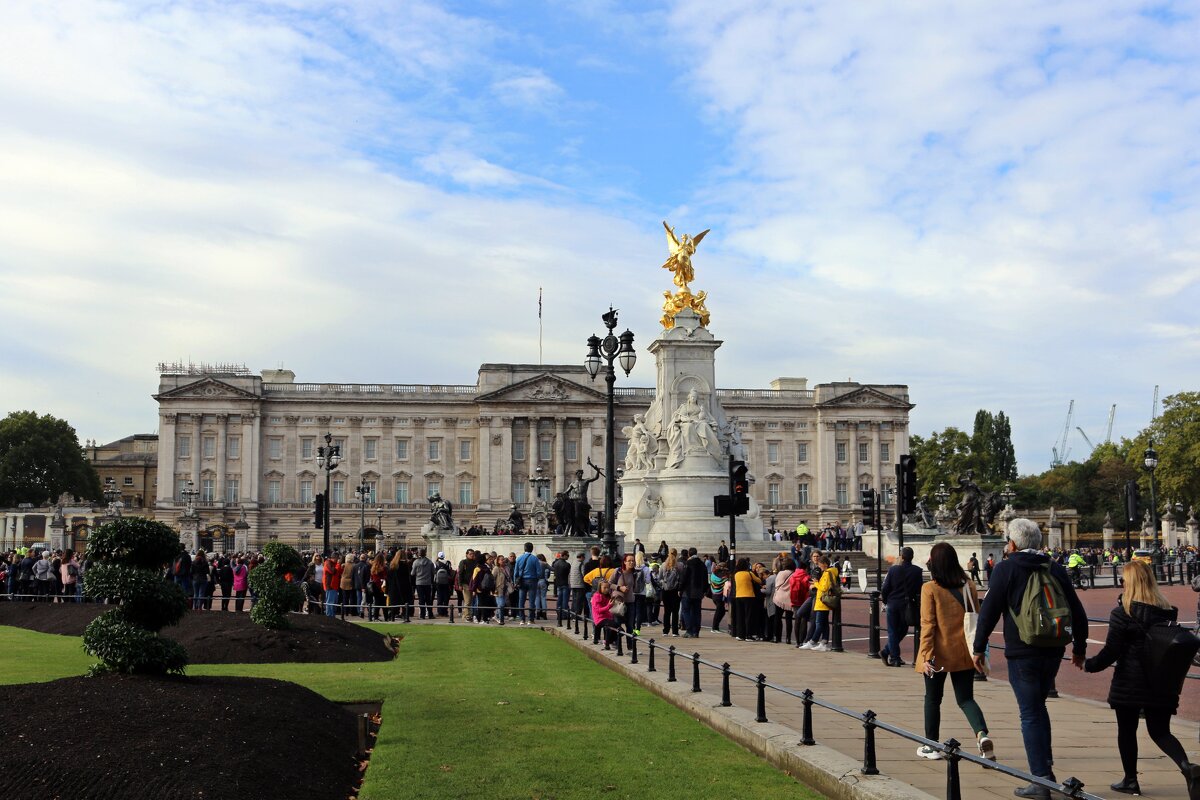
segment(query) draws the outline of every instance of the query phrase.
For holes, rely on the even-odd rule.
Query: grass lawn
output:
[[[295,681],[339,702],[383,701],[382,726],[361,796],[365,800],[413,800],[417,798],[557,799],[576,798],[687,798],[766,796],[774,799],[822,797],[652,694],[595,663],[569,645],[537,630],[436,626],[406,628],[398,659],[391,663],[346,664],[195,665],[188,674],[260,676]],[[0,683],[14,684],[48,680],[82,673],[90,663],[77,639],[0,626]]]

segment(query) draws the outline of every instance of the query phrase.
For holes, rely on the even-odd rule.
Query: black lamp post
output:
[[[360,526],[358,538],[358,552],[361,554],[364,550],[365,524],[365,507],[370,497],[370,487],[364,475],[360,480],[360,484],[355,490],[355,496],[360,502]]]
[[[613,332],[617,324],[617,311],[610,306],[610,310],[601,317],[609,331],[603,340],[593,334],[588,339],[588,351],[585,361],[586,368],[593,381],[605,363],[606,399],[605,492],[603,547],[610,558],[617,555],[615,527],[615,502],[616,486],[614,419],[614,396],[615,374],[613,363],[617,360],[627,376],[635,365],[636,353],[633,347],[634,334],[627,329],[618,337]]]
[[[376,547],[377,552],[382,551],[382,545],[384,544],[385,540],[382,527],[382,520],[383,508],[380,506],[376,508],[377,526],[376,524],[378,546]]]
[[[110,518],[116,518],[121,516],[120,506],[121,492],[117,487],[115,481],[112,477],[108,477],[105,481],[103,496],[107,505],[106,512],[106,516]]]
[[[324,438],[326,445],[317,447],[317,466],[326,471],[326,487],[323,520],[323,550],[322,555],[327,558],[330,554],[330,508],[332,504],[331,489],[331,473],[341,461],[340,446],[332,444],[332,433],[327,433]]]
[[[1152,527],[1152,545],[1157,545],[1159,535],[1157,517],[1154,473],[1158,463],[1158,456],[1153,447],[1153,441],[1150,440],[1144,454],[1144,465],[1149,474],[1150,502],[1150,512]]]
[[[199,491],[195,489],[194,482],[189,479],[186,484],[186,488],[180,491],[185,503],[185,507],[184,516],[190,517],[195,516],[195,499],[199,495]]]

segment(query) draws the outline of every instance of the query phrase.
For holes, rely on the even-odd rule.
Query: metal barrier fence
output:
[[[880,730],[939,752],[947,764],[946,785],[946,800],[962,800],[962,785],[959,766],[962,760],[1079,800],[1103,800],[1098,796],[1086,792],[1082,782],[1072,776],[1060,784],[962,750],[962,743],[952,738],[944,742],[938,742],[881,720],[872,710],[858,712],[821,699],[811,689],[799,690],[769,682],[765,674],[751,675],[733,670],[728,662],[719,664],[703,659],[697,651],[689,656],[679,652],[673,644],[665,648],[653,639],[611,626],[603,626],[605,650],[611,650],[615,639],[616,657],[625,657],[627,651],[630,665],[639,665],[639,643],[648,649],[647,672],[658,672],[656,653],[664,651],[667,658],[667,683],[678,682],[677,661],[682,657],[691,667],[691,693],[702,693],[701,666],[719,671],[721,680],[721,707],[731,707],[730,682],[735,678],[753,684],[756,690],[756,724],[769,722],[766,711],[766,691],[770,690],[801,701],[803,708],[800,744],[806,746],[817,744],[813,734],[813,706],[862,723],[863,729],[863,754],[860,772],[865,775],[878,774],[875,734]],[[588,627],[592,626],[593,641],[598,643],[598,633],[587,615],[564,612],[566,627],[585,640],[589,637]],[[560,619],[556,627],[563,628],[564,620]]]

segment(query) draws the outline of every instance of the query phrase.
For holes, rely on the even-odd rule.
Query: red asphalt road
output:
[[[1069,661],[1064,661],[1057,680],[1057,688],[1061,694],[1106,702],[1113,669],[1096,674],[1088,674],[1074,668]],[[864,595],[847,594],[843,607],[843,624],[863,624],[862,628],[843,627],[843,645],[848,657],[865,656],[868,650],[869,604]],[[1109,587],[1092,589],[1078,593],[1090,619],[1107,620],[1121,590]],[[1195,622],[1197,595],[1187,586],[1164,587],[1163,591],[1169,602],[1180,609],[1179,618],[1181,622]],[[1185,684],[1179,711],[1181,718],[1200,721],[1200,680],[1189,679]],[[1003,656],[1002,626],[998,625],[990,640],[992,645],[990,651],[993,679],[1007,680],[1006,662]],[[1090,622],[1088,656],[1095,655],[1102,648],[1107,632],[1107,625],[1103,622]],[[705,600],[701,644],[705,637],[716,635],[709,631],[713,608],[710,601]],[[910,633],[901,648],[907,665],[912,663],[913,637]],[[686,653],[692,649],[688,640],[670,641]],[[746,648],[785,647],[781,645],[746,642]],[[722,622],[722,634],[728,629],[728,612]],[[651,625],[650,632],[643,628],[643,636],[655,636]],[[881,632],[881,642],[886,644],[886,629]],[[1200,667],[1195,667],[1191,674],[1200,675]]]

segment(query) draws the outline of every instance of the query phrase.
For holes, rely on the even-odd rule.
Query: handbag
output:
[[[963,620],[964,636],[966,641],[967,651],[969,655],[973,654],[974,641],[978,622],[979,612],[974,584],[969,582],[963,589],[965,610]],[[990,673],[990,660],[985,648],[984,657],[984,663],[982,673],[987,677]]]
[[[625,601],[619,598],[614,598],[612,602],[610,611],[615,616],[621,616],[625,615],[627,608]]]

